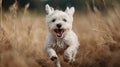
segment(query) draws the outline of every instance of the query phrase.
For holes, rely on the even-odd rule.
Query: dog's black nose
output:
[[[61,28],[62,25],[60,24],[55,25],[59,28]]]

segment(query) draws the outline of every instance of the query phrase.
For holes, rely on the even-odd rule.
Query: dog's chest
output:
[[[54,48],[56,52],[62,52],[69,46],[64,42],[65,41],[61,39],[57,39],[56,41],[55,39],[55,42],[53,46],[53,48]]]

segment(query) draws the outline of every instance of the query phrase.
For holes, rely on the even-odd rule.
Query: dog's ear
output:
[[[66,13],[72,16],[73,16],[74,12],[75,12],[75,8],[73,7],[69,8],[68,6],[65,11]]]
[[[47,3],[45,7],[47,13],[50,14],[54,12],[54,8],[50,7]]]

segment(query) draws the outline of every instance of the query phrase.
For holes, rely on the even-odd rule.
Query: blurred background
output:
[[[45,5],[48,4],[56,9],[62,10],[64,11],[68,5],[70,7],[74,6],[76,10],[74,15],[73,28],[73,29],[78,36],[78,37],[80,44],[76,58],[76,60],[73,64],[69,64],[65,62],[64,63],[63,56],[61,55],[59,56],[61,65],[63,67],[120,67],[120,0],[0,0],[0,67],[53,67],[53,63],[52,62],[47,56],[44,49],[44,45],[46,36],[48,32],[46,25],[46,19]]]
[[[8,10],[10,6],[14,4],[15,2],[16,1],[17,1],[19,8],[24,8],[26,4],[30,3],[28,4],[31,4],[29,6],[29,10],[36,11],[44,11],[45,4],[48,4],[55,8],[58,8],[62,10],[65,10],[66,6],[70,6],[69,7],[73,6],[77,9],[76,10],[80,11],[78,10],[84,10],[88,8],[89,5],[92,10],[93,10],[94,5],[95,6],[100,10],[102,11],[103,9],[108,8],[112,8],[114,3],[116,3],[114,2],[120,3],[120,0],[3,0],[2,2],[2,6],[4,10]]]

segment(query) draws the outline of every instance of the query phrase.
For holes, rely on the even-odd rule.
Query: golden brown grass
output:
[[[74,25],[73,23],[74,30],[77,34],[79,38],[81,46],[80,46],[76,59],[75,63],[74,63],[71,65],[68,64],[64,62],[62,56],[60,56],[61,63],[62,67],[106,67],[119,67],[120,65],[120,27],[119,29],[120,23],[120,16],[119,11],[120,13],[120,8],[118,7],[117,7],[113,9],[115,10],[108,10],[107,14],[103,16],[99,11],[95,11],[97,12],[95,13],[89,11],[87,14],[83,14],[79,12],[74,15]],[[22,16],[13,17],[13,15],[7,13],[6,15],[5,13],[2,19],[3,19],[0,26],[0,67],[53,67],[53,66],[52,62],[48,59],[44,51],[44,45],[45,37],[47,33],[47,31],[45,23],[45,16],[39,16],[31,14],[29,14]]]

